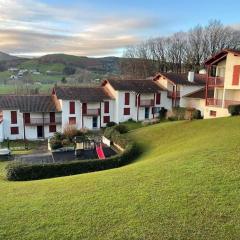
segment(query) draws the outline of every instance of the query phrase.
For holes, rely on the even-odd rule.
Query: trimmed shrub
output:
[[[114,122],[108,122],[106,125],[106,127],[112,127],[116,125],[118,125]]]
[[[51,149],[55,150],[56,149],[63,147],[62,140],[63,142],[64,136],[64,135],[58,132],[57,131],[51,139],[50,138],[50,143]]]
[[[168,110],[163,107],[162,106],[159,112],[159,119],[162,120],[166,118],[167,111]]]
[[[179,119],[175,116],[171,116],[167,118],[169,119],[167,120],[172,121],[177,121]]]
[[[193,119],[202,119],[203,118],[201,114],[201,111],[197,109],[196,108],[193,112],[192,117],[193,115]]]
[[[240,115],[240,104],[236,105],[229,105],[228,107],[228,111],[231,115],[232,116]]]
[[[185,119],[186,109],[187,108],[181,107],[174,107],[173,110],[172,109],[174,115],[177,119],[178,120],[184,120]]]
[[[120,133],[121,134],[127,133],[129,131],[126,125],[122,124],[120,124],[115,126],[114,125],[114,129]]]

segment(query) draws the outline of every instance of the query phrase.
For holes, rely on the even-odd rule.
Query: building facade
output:
[[[222,117],[229,116],[228,107],[229,105],[233,105],[240,104],[240,51],[225,49],[210,58],[205,62],[207,69],[208,73],[208,77],[206,87],[207,91],[211,88],[214,92],[213,97],[206,95],[206,106],[204,112],[204,118],[209,118]]]

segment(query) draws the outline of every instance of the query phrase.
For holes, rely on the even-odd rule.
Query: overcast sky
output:
[[[240,8],[240,0],[223,0],[219,1],[211,0],[192,1],[178,0],[170,0],[166,1],[160,0],[121,0],[117,1],[111,0],[15,0],[0,0],[0,51],[20,55],[26,55],[37,56],[52,53],[63,53],[88,56],[121,56],[123,49],[128,45],[136,43],[143,39],[158,36],[166,36],[177,31],[185,31],[197,24],[205,25],[209,20],[214,19],[220,20],[227,25],[231,25],[236,27],[240,26],[239,10]]]

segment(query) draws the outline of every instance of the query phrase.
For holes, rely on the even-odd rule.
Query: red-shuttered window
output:
[[[87,113],[87,103],[82,103],[82,113],[85,114]]]
[[[124,115],[130,115],[130,108],[124,108]]]
[[[50,112],[50,123],[55,123],[55,112]]]
[[[11,124],[17,124],[17,112],[15,111],[11,111]]]
[[[110,121],[110,116],[104,116],[103,119],[104,124],[105,123],[109,123]]]
[[[19,134],[19,128],[17,127],[11,127],[11,135],[15,135]]]
[[[210,116],[215,117],[216,117],[217,113],[216,111],[210,110]]]
[[[130,101],[130,93],[125,93],[125,105],[129,105]]]
[[[76,123],[76,117],[69,117],[69,124],[71,125],[75,125]]]
[[[109,102],[107,101],[105,102],[104,103],[104,113],[109,113]]]
[[[233,74],[232,85],[239,85],[240,70],[240,65],[235,65],[233,69]]]
[[[70,115],[71,114],[75,114],[75,102],[69,102]]]
[[[24,123],[26,124],[30,124],[30,113],[24,113]]]
[[[51,133],[55,133],[56,131],[56,125],[49,125],[49,132]]]
[[[161,95],[162,94],[158,93],[156,95],[156,104],[160,104],[161,100]]]

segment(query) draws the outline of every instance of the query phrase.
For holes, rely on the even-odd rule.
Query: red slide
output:
[[[99,159],[105,159],[105,157],[102,147],[101,143],[99,146],[96,146],[96,151]]]

